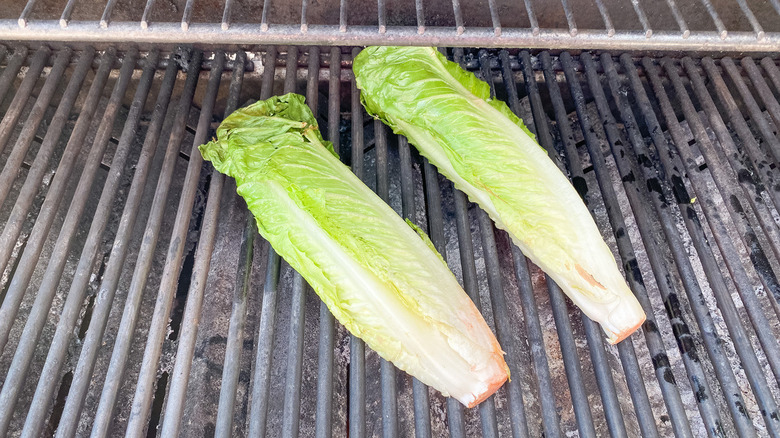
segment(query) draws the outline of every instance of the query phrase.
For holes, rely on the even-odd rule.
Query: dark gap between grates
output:
[[[47,429],[44,433],[49,436],[53,436],[59,423],[60,419],[62,415],[64,406],[73,377],[73,372],[67,372],[62,378],[53,409],[47,424]]]
[[[146,435],[149,438],[157,437],[158,431],[158,427],[163,407],[163,402],[165,398],[166,390],[169,376],[167,372],[163,372],[159,379],[156,382],[156,389],[154,397],[154,401],[152,405],[149,423]]]

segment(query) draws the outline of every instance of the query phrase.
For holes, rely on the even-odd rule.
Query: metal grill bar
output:
[[[552,280],[547,279],[552,311],[557,330],[575,415],[580,435],[586,437],[596,437],[590,406],[583,383],[581,364],[577,354],[571,323],[563,300],[562,293]],[[582,165],[576,147],[559,86],[553,72],[551,58],[549,52],[543,52],[540,56],[543,65],[545,81],[550,95],[561,140],[565,149],[565,153],[561,154],[568,160],[571,180],[587,205],[589,196],[582,186],[585,181]],[[544,122],[539,122],[539,118],[535,118],[535,123],[544,126]],[[542,132],[547,130],[540,128],[536,132]]]
[[[20,27],[22,27],[26,26],[30,13],[31,13],[36,0],[28,0],[28,1],[18,20],[18,23]]]
[[[528,339],[539,390],[543,426],[546,436],[557,437],[562,435],[555,406],[555,399],[552,388],[552,382],[549,371],[536,302],[534,295],[527,261],[519,248],[513,245],[512,252],[516,275],[518,280],[520,293]],[[544,118],[538,113],[534,114],[533,118],[523,117],[520,111],[516,87],[507,85],[514,84],[507,51],[501,51],[500,56],[502,68],[502,76],[508,92],[510,107],[516,114],[526,120],[534,120],[529,125],[539,137],[541,143],[552,150],[552,141],[549,130]],[[520,55],[522,70],[528,93],[531,97],[533,111],[540,108],[541,104],[537,84],[533,77],[530,57],[528,52],[522,51]]]
[[[551,379],[543,344],[542,333],[539,323],[539,319],[535,301],[526,259],[517,247],[512,247],[515,258],[515,268],[517,277],[520,282],[521,297],[523,301],[524,318],[529,335],[530,350],[534,353],[534,365],[538,378],[539,391],[541,396],[542,419],[545,432],[545,436],[557,437],[562,435],[556,411]]]
[[[102,153],[97,153],[88,163],[77,188],[77,195],[72,201],[37,293],[35,306],[41,310],[36,314],[39,320],[45,318],[54,295],[65,265],[67,253],[75,233],[89,193],[87,189],[92,183]],[[112,204],[121,175],[121,171],[109,173],[100,197],[77,270],[84,279],[88,278],[88,272],[94,262],[97,247],[108,220],[108,213]],[[138,87],[118,145],[111,163],[114,169],[123,169],[130,147],[135,136],[140,113],[149,91],[156,66],[156,52],[150,56],[151,64],[145,69],[143,77]],[[27,288],[32,271],[31,270],[17,283],[13,281],[10,290],[16,284],[25,289]],[[44,322],[29,318],[28,323],[30,331],[35,330],[35,325],[42,326]],[[106,130],[104,136],[100,141],[105,149],[110,131]],[[32,339],[37,338],[38,333],[27,333]],[[111,114],[111,110],[107,110],[107,116],[112,119],[116,116]],[[134,67],[132,58],[128,70]],[[119,90],[123,94],[125,90]]]
[[[690,35],[690,31],[686,22],[682,14],[676,4],[675,0],[667,0],[667,3],[682,33],[682,38],[688,38]]]
[[[239,258],[226,346],[215,431],[215,436],[231,436],[233,432],[234,409],[239,376],[239,369],[248,301],[254,251],[254,239],[257,234],[255,222],[249,213],[245,212],[246,219]],[[204,217],[204,233],[208,232],[207,246],[202,253],[196,254],[196,263],[200,261],[204,265],[193,271],[193,278],[198,275],[197,279],[191,283],[197,287],[197,303],[192,313],[200,312],[208,271],[208,264],[212,255],[214,238],[216,233],[216,223],[209,224],[209,221],[216,222],[219,208],[219,202],[225,177],[218,172],[212,172],[209,192],[219,193],[214,204],[207,204],[207,211]],[[244,72],[242,67],[234,68],[229,97],[224,114],[230,114],[237,108]],[[177,354],[176,365],[182,360],[191,362],[193,351],[188,349],[183,359]],[[244,66],[245,54],[240,51],[235,60],[237,66]],[[196,321],[191,322],[192,329],[191,342],[195,342]],[[167,433],[163,427],[162,436],[178,436],[178,431]],[[181,413],[172,413],[172,420],[178,423]],[[182,398],[187,386],[182,384],[180,391]],[[185,323],[191,321],[185,316],[181,325],[186,328]],[[242,205],[234,196],[234,204]],[[227,184],[232,189],[234,184]],[[209,195],[209,203],[213,199]]]
[[[497,7],[494,0],[488,0],[489,7],[492,24],[495,36],[500,38],[501,34],[501,27],[499,15]]]
[[[76,0],[68,0],[59,20],[59,24],[61,28],[66,28],[70,22],[73,9],[75,5]],[[143,20],[141,26],[145,28],[144,24],[146,20]],[[25,21],[25,28],[27,23]],[[148,0],[151,2],[154,0]]]
[[[383,35],[386,31],[386,11],[385,0],[377,0],[378,18],[378,32]],[[455,0],[453,1],[459,1]]]
[[[613,223],[619,250],[630,285],[646,312],[648,320],[646,324],[645,337],[650,353],[653,358],[655,371],[676,436],[691,436],[691,431],[683,410],[681,398],[669,364],[665,346],[658,332],[650,329],[657,325],[641,273],[633,266],[636,262],[636,256],[625,233],[621,235],[618,231],[627,229],[625,222],[619,213],[619,208],[615,199],[607,195],[604,200],[613,205],[606,210],[615,216]],[[581,56],[584,63],[589,84],[595,96],[597,109],[606,125],[605,127],[610,147],[615,157],[619,157],[623,145],[616,130],[616,124],[595,70],[595,65],[588,53]],[[633,115],[621,108],[621,116],[631,138],[632,144],[637,143],[638,132],[634,129]],[[635,187],[628,186],[626,191],[626,195],[634,211],[639,211],[644,203]],[[616,164],[622,181],[628,182],[634,170],[627,166],[624,161],[616,158]],[[617,94],[617,86],[614,73],[610,82],[614,100],[618,103]],[[611,57],[603,56],[607,63],[611,63]],[[610,67],[605,67],[608,73]]]
[[[671,303],[666,308],[669,319],[673,323],[675,337],[694,393],[698,394],[696,399],[706,430],[710,436],[719,436],[723,434],[723,428],[719,414],[712,398],[711,391],[695,346],[691,341],[692,335],[679,306],[671,305],[676,297],[675,286],[672,282],[669,270],[662,258],[659,245],[654,238],[655,234],[647,208],[635,209],[638,224],[652,268],[661,297],[665,303]],[[646,117],[654,141],[665,141],[663,134],[654,117],[651,106],[632,61],[625,56],[621,56],[621,61],[631,84],[636,93],[639,106]],[[618,95],[618,85],[614,65],[610,62],[606,62],[605,69],[609,78],[614,100]],[[630,125],[634,116],[625,99],[618,98],[622,119]],[[636,134],[632,134],[632,146],[636,156],[650,156],[644,142],[636,142]],[[661,213],[664,204],[657,197],[649,196],[654,206],[661,216],[661,220],[667,219],[666,213]],[[655,173],[643,165],[641,175],[648,180],[655,177]],[[627,177],[625,182],[627,186],[636,185],[636,176],[633,181]],[[612,156],[620,155],[622,149]],[[603,59],[611,61],[611,56]],[[635,163],[631,172],[635,172]],[[632,163],[638,162],[633,158]]]
[[[100,27],[104,29],[108,28],[109,24],[111,20],[111,16],[112,12],[117,0],[108,0],[105,7],[103,14],[100,20]]]
[[[41,47],[36,53],[31,61],[29,69],[20,86],[0,124],[0,153],[4,150],[15,126],[21,115],[25,104],[28,100],[50,54],[50,50],[46,47]],[[0,342],[0,350],[2,350],[2,346],[5,342]]]
[[[215,63],[211,72],[189,158],[189,162],[169,246],[161,282],[147,341],[127,429],[127,436],[139,436],[143,434],[147,425],[147,419],[151,405],[157,369],[173,297],[181,268],[185,242],[203,159],[197,148],[206,141],[215,101],[224,66],[224,52],[218,51],[215,55]],[[113,406],[115,400],[110,400],[110,405]]]
[[[757,127],[763,138],[763,143],[767,145],[770,150],[775,162],[780,162],[780,142],[774,133],[768,122],[764,117],[760,108],[734,63],[730,58],[722,58],[721,65],[731,78],[737,89],[742,99],[742,103],[747,107],[752,124]]]
[[[452,0],[453,6],[453,11],[456,27],[456,35],[460,35],[464,32],[465,28],[462,13],[460,4],[460,0]]]
[[[519,355],[518,347],[511,335],[503,282],[501,276],[501,269],[492,221],[484,210],[477,209],[477,221],[480,231],[485,262],[488,287],[490,291],[490,302],[494,319],[496,335],[503,348],[507,350],[507,364],[514,375],[519,375]],[[509,388],[509,403],[517,414],[513,419],[518,423],[513,429],[518,431],[520,436],[529,436],[530,434],[527,428],[526,412],[524,398],[518,381],[513,386],[510,381]],[[479,53],[482,79],[486,80],[490,86],[492,95],[495,95],[495,87],[494,80],[485,50]],[[487,307],[483,302],[483,308]]]
[[[524,0],[525,7],[528,18],[530,23],[531,33],[534,36],[539,36],[540,32],[540,29],[536,15],[533,9],[532,0]]]
[[[399,44],[434,46],[441,45],[468,47],[523,47],[531,49],[599,50],[656,52],[673,51],[696,51],[742,53],[776,53],[780,48],[780,32],[771,32],[758,41],[754,32],[717,30],[692,32],[688,38],[682,40],[679,30],[654,30],[651,38],[646,38],[646,31],[620,30],[613,27],[599,30],[579,29],[576,37],[571,37],[569,29],[515,28],[501,27],[501,38],[496,38],[494,28],[466,27],[460,35],[448,28],[427,27],[422,35],[417,28],[387,26],[385,33],[379,33],[376,26],[340,25],[337,30],[328,25],[309,25],[305,33],[300,31],[300,24],[270,24],[262,21],[260,26],[234,22],[227,30],[221,30],[221,24],[191,23],[184,32],[181,23],[147,23],[148,29],[143,29],[138,23],[114,22],[106,30],[87,22],[71,21],[65,29],[56,20],[31,22],[24,28],[19,28],[15,21],[0,20],[0,40],[39,41],[44,34],[51,41],[124,43],[131,41],[140,44],[192,44],[207,41],[214,44],[235,45],[249,45],[259,43],[290,45],[342,45],[348,43],[361,46],[386,44],[390,41]]]
[[[640,427],[643,435],[648,436],[657,435],[655,424],[649,404],[632,343],[622,343],[617,345],[626,376],[627,383],[633,400]],[[604,165],[604,159],[597,143],[595,139],[586,143],[605,203],[614,206],[618,204],[615,193]],[[583,120],[581,126],[586,137],[593,137],[592,128],[587,126],[592,122],[588,118],[584,104],[584,99],[577,96],[582,92],[572,67],[570,57],[562,57],[568,83],[574,94],[578,113]],[[607,212],[614,232],[627,228],[619,213],[619,209],[608,207]],[[618,248],[625,263],[635,258],[630,246],[618,239]],[[615,127],[614,120],[610,120],[608,115],[603,115],[605,122],[605,131],[612,144],[615,140]],[[629,282],[635,292],[641,287],[642,280],[635,277],[633,271],[629,271]],[[603,96],[598,94],[602,89],[598,88],[594,91],[597,101],[597,107],[602,100]],[[586,66],[591,59],[587,53],[581,57]],[[593,83],[590,88],[595,88]]]
[[[775,87],[776,90],[780,91],[780,70],[772,61],[770,57],[766,57],[761,60],[761,64],[770,78]]]
[[[639,0],[631,0],[632,5],[643,28],[645,33],[645,37],[648,38],[652,37],[653,32],[646,15],[639,4]]]
[[[149,24],[149,18],[151,14],[152,9],[155,0],[147,0],[147,2],[141,19],[140,26],[143,29],[147,29]],[[69,0],[69,2],[75,2],[75,0]],[[64,17],[64,12],[63,15]],[[62,20],[61,23],[62,25]]]
[[[607,31],[607,37],[612,38],[616,34],[616,30],[609,15],[608,11],[602,0],[595,0],[596,4],[605,26],[605,30]]]
[[[674,229],[673,221],[662,208],[657,208],[666,238],[669,241],[693,311],[700,328],[705,335],[703,340],[721,386],[725,388],[724,395],[729,402],[729,408],[736,427],[740,434],[755,435],[752,424],[745,414],[745,403],[740,393],[734,392],[738,386],[721,345],[722,341],[704,301],[701,288],[698,283],[690,261],[684,253],[683,242]],[[690,203],[690,198],[681,183],[680,167],[672,161],[666,140],[653,138],[665,173],[672,179],[666,182],[678,192],[677,202],[686,213],[683,218],[700,258],[707,261],[705,269],[708,279],[716,278],[717,273],[711,252],[701,229],[701,223]],[[654,65],[648,58],[642,61],[659,102],[678,152],[683,153],[687,144]],[[697,192],[697,199],[702,199],[702,208],[709,220],[717,220],[719,216],[711,205],[711,197],[707,194]],[[702,175],[696,172],[691,164],[686,167],[694,190],[704,190],[707,186]],[[683,163],[689,163],[686,157],[682,157]],[[675,185],[675,177],[680,178]]]
[[[288,366],[286,379],[284,407],[285,417],[282,430],[284,437],[293,438],[298,436],[301,398],[301,376],[303,349],[303,333],[305,313],[303,308],[307,285],[298,272],[293,274],[292,303],[290,313],[290,329],[288,353]],[[296,47],[289,47],[287,56],[285,82],[285,92],[296,92],[297,63],[298,51]],[[310,74],[309,77],[317,77]],[[313,104],[309,100],[309,105]]]
[[[428,233],[434,246],[441,256],[446,260],[447,256],[443,220],[441,194],[438,178],[438,173],[433,165],[430,164],[427,159],[423,159],[423,174],[428,224]],[[451,397],[447,398],[447,421],[451,437],[465,437],[465,428],[463,414],[463,407],[458,401]],[[491,436],[489,433],[484,435]]]
[[[764,314],[751,286],[746,272],[739,262],[736,250],[729,239],[723,239],[725,243],[719,243],[739,292],[743,303],[752,322],[759,340],[767,356],[767,359],[776,379],[780,376],[777,371],[780,364],[780,350],[776,338],[761,328],[769,326],[769,322]],[[711,125],[714,129],[726,156],[733,169],[740,175],[756,175],[755,167],[746,168],[744,163],[749,163],[745,157],[738,152],[731,136],[718,113],[714,103],[709,95],[704,83],[690,58],[684,58],[682,62],[693,85],[694,91],[699,101],[709,116]],[[764,271],[762,278],[768,277],[767,289],[777,284],[777,279],[769,272]],[[759,182],[753,181],[757,192],[762,192],[763,188]],[[764,268],[770,268],[767,262]],[[719,237],[723,233],[717,233]]]
[[[267,13],[270,8],[270,1],[272,0],[264,0],[263,4],[260,29],[263,32],[267,32],[269,28],[267,17]]]
[[[366,120],[349,66],[353,57],[336,47],[321,59],[319,48],[284,48],[282,68],[276,68],[278,49],[226,57],[217,51],[214,61],[180,50],[164,58],[165,75],[158,75],[158,53],[125,52],[112,76],[115,52],[103,53],[92,76],[93,51],[27,52],[0,46],[0,55],[10,52],[3,75],[13,93],[1,107],[21,102],[2,160],[3,232],[7,290],[0,295],[2,309],[14,310],[0,367],[5,376],[0,394],[0,435],[19,429],[22,436],[91,434],[213,435],[288,436],[352,433],[433,436],[572,435],[777,436],[779,286],[775,272],[776,204],[771,101],[762,92],[776,92],[777,60],[702,59],[660,60],[621,57],[562,54],[452,50],[454,60],[478,72],[526,123],[583,196],[597,221],[611,231],[626,277],[649,315],[642,333],[615,347],[605,346],[600,329],[569,304],[555,284],[541,274],[477,208],[381,122]],[[196,149],[181,150],[183,140],[195,148],[214,128],[212,115],[236,109],[242,89],[253,98],[270,98],[278,78],[284,92],[297,91],[305,71],[307,102],[354,171],[406,217],[423,226],[499,337],[514,379],[472,413],[381,361],[375,371],[371,352],[352,347],[325,307],[309,308],[306,284],[270,250],[263,281],[255,270],[262,263],[253,220],[235,194],[233,181],[205,171]],[[235,286],[213,286],[234,274],[216,276],[227,250],[235,255]],[[180,323],[170,302],[178,284],[188,294]],[[209,378],[220,395],[195,397]],[[196,94],[201,65],[207,62],[209,82]],[[188,128],[195,99],[201,107],[197,129]],[[41,66],[32,80],[25,64],[37,58]],[[245,331],[255,333],[252,355],[246,353]],[[342,86],[350,81],[349,102],[341,103]],[[264,73],[242,70],[252,58]],[[745,78],[762,94],[763,112]],[[159,233],[173,238],[157,249]],[[179,274],[186,253],[192,267]],[[211,309],[217,301],[224,308],[219,318]],[[168,142],[157,142],[165,129],[171,130]],[[63,95],[52,92],[69,77]],[[180,102],[167,119],[169,100]],[[750,210],[739,204],[751,193]],[[229,297],[218,299],[213,291],[228,291]],[[155,89],[155,106],[144,104]],[[156,188],[145,184],[158,172]],[[47,129],[42,139],[29,132]],[[230,85],[223,70],[233,69]],[[204,363],[216,351],[218,361]],[[99,109],[106,116],[91,120]]]
[[[735,348],[740,357],[746,374],[762,408],[762,412],[768,431],[773,435],[780,433],[776,428],[780,422],[780,418],[772,417],[772,413],[776,411],[777,407],[769,392],[767,384],[743,327],[738,318],[734,304],[721,276],[717,275],[717,266],[712,259],[708,277],[714,293],[734,343]],[[703,154],[707,156],[710,145],[703,144],[708,140],[698,117],[693,111],[693,107],[676,71],[676,67],[666,60],[664,67],[673,84],[678,97],[681,101],[685,113]],[[709,168],[716,185],[725,178],[720,173],[719,168],[712,165],[715,160],[711,160]],[[698,251],[703,263],[707,263],[711,259],[705,251]],[[685,161],[687,149],[683,146],[678,145],[678,150]],[[726,206],[734,204],[731,197]],[[728,195],[721,185],[721,192]]]
[[[279,279],[281,264],[281,259],[273,250],[269,248],[266,275],[262,296],[262,307],[258,327],[257,344],[252,391],[252,403],[250,412],[248,433],[249,437],[264,437],[268,412],[268,405],[270,378],[271,350],[273,343]],[[266,68],[263,73],[260,95],[261,100],[269,98],[273,91],[273,73],[275,68],[277,52],[273,46],[266,51],[265,62]]]
[[[184,8],[181,20],[181,27],[182,31],[187,31],[189,28],[193,11],[194,0],[187,0]]]
[[[147,223],[148,227],[144,237],[144,244],[140,250],[125,308],[112,355],[106,381],[103,387],[103,392],[110,396],[120,384],[129,342],[128,338],[132,336],[141,294],[151,266],[151,256],[155,248],[170,182],[174,153],[180,143],[184,128],[185,109],[189,108],[197,77],[191,71],[180,103],[179,112],[171,138],[152,206],[152,214]],[[96,359],[116,290],[108,285],[101,285],[99,295],[96,299],[92,318],[84,340],[68,398],[65,405],[63,420],[57,430],[58,436],[69,436],[75,433],[94,368]],[[199,59],[198,52],[193,58]]]
[[[13,55],[9,58],[5,69],[0,77],[0,99],[5,100],[6,95],[12,83],[18,74],[22,64],[27,55],[28,49],[25,47],[16,47],[14,51]]]
[[[709,0],[701,0],[701,2],[705,7],[707,11],[710,15],[719,33],[720,39],[724,40],[728,37],[728,32],[725,27],[717,12],[712,4]]]
[[[508,321],[506,317],[499,263],[492,222],[484,211],[480,209],[477,212],[477,221],[479,226],[485,260],[490,298],[490,304],[493,310],[496,335],[500,342],[510,351],[506,352],[513,356],[518,357],[516,344],[512,341],[508,328]],[[518,382],[512,387],[508,387],[510,410],[515,414],[512,419],[512,429],[520,438],[529,436],[527,425],[524,399]],[[498,436],[497,431],[498,427],[493,419],[494,417],[490,417],[482,426],[486,436]],[[510,368],[510,372],[518,370],[517,365],[513,365],[511,356],[507,364]],[[487,309],[487,303],[482,303],[482,309]],[[488,410],[495,405],[488,404]]]
[[[221,30],[228,30],[230,26],[231,22],[231,15],[233,0],[226,0],[223,12],[221,24]],[[305,7],[302,13],[305,14]],[[302,15],[303,18],[306,15]]]
[[[626,436],[627,433],[617,397],[614,381],[611,374],[607,372],[608,368],[603,339],[596,324],[586,318],[582,321],[585,328],[590,353],[604,406],[605,414],[610,432],[613,436]],[[569,87],[572,93],[580,123],[590,155],[593,155],[599,146],[592,133],[591,122],[585,108],[585,99],[581,88],[573,70],[571,57],[566,53],[561,55],[561,60]]]
[[[325,304],[320,302],[319,316],[318,363],[317,401],[316,424],[315,433],[318,438],[324,438],[332,435],[333,407],[333,392],[335,320]],[[329,79],[328,86],[328,121],[327,138],[332,144],[335,151],[341,156],[340,146],[339,125],[340,115],[339,111],[340,103],[341,54],[339,48],[331,48],[330,53]]]
[[[289,365],[287,377],[287,385],[285,391],[285,419],[282,430],[284,437],[297,437],[299,428],[299,418],[301,395],[301,366],[303,350],[303,328],[304,320],[303,303],[305,299],[306,285],[300,274],[295,273],[293,280],[293,292],[289,348]]]
[[[51,256],[56,260],[64,257],[71,237],[83,211],[88,195],[87,187],[90,187],[110,136],[113,123],[117,115],[118,101],[124,93],[134,66],[130,65],[123,70],[123,81],[118,82],[112,95],[112,99],[106,109],[104,118],[92,147],[90,158],[82,173],[77,190],[77,195],[71,203],[63,230],[58,239],[55,252],[59,257]],[[55,216],[51,214],[43,216],[43,221],[36,222],[36,226],[40,224],[40,230],[34,229],[22,255],[18,268],[14,273],[0,309],[0,350],[5,347],[10,331],[22,301],[43,245],[46,233],[43,229],[48,229]],[[39,50],[33,62],[38,61]]]
[[[425,21],[425,0],[415,0],[415,11],[401,11],[402,25],[387,27],[385,17],[385,0],[378,0],[378,26],[369,25],[367,16],[358,13],[347,28],[347,0],[339,1],[338,23],[310,25],[307,18],[308,0],[302,0],[299,24],[286,19],[271,23],[268,14],[272,7],[272,0],[263,0],[259,23],[254,23],[253,17],[241,17],[236,24],[231,17],[234,0],[225,1],[220,21],[192,24],[192,16],[214,6],[208,3],[187,0],[180,17],[173,18],[170,11],[160,11],[166,17],[156,24],[149,21],[155,5],[154,0],[147,1],[140,21],[130,21],[134,14],[126,7],[116,7],[116,0],[110,0],[105,4],[102,17],[96,22],[73,17],[75,0],[66,3],[59,18],[46,9],[41,19],[30,19],[37,1],[29,0],[19,16],[7,17],[0,16],[0,39],[39,41],[44,32],[48,40],[96,42],[101,41],[124,42],[128,41],[160,43],[208,42],[216,44],[251,44],[259,42],[266,44],[345,44],[360,45],[398,43],[424,45],[440,44],[466,46],[527,47],[565,49],[662,50],[753,51],[776,52],[779,47],[780,29],[770,24],[766,31],[756,17],[770,11],[769,6],[752,7],[744,0],[735,0],[739,9],[729,6],[722,18],[710,0],[700,0],[712,20],[708,23],[696,16],[684,17],[674,0],[666,0],[674,20],[653,30],[648,18],[662,13],[663,3],[651,2],[642,7],[637,0],[622,0],[615,5],[621,27],[616,28],[603,1],[595,0],[604,24],[603,28],[579,29],[576,24],[576,16],[587,14],[581,4],[570,6],[568,1],[561,1],[568,28],[559,28],[559,20],[536,13],[533,3],[529,0],[517,4],[501,5],[509,15],[516,15],[524,8],[530,26],[502,27],[497,3],[493,0],[484,3],[476,10],[475,21],[490,21],[490,26],[465,28],[459,0],[453,0],[454,26],[432,26]],[[623,12],[630,2],[635,13],[632,17]],[[772,8],[780,14],[780,1],[771,0]],[[723,21],[733,23],[734,29],[727,29]]]
[[[417,26],[417,33],[421,35],[425,33],[425,19],[423,1],[421,0],[415,0],[415,6]]]
[[[28,151],[36,132],[42,121],[49,105],[58,86],[67,65],[70,61],[71,49],[64,49],[57,56],[55,63],[46,80],[33,107],[24,124],[21,132],[0,174],[0,205],[4,202],[20,166]],[[71,87],[76,90],[70,92],[73,100],[80,86],[80,80]],[[79,69],[82,81],[86,73],[87,64]]]
[[[353,335],[350,335],[349,392],[349,404],[348,408],[349,418],[349,436],[366,436],[366,381],[365,346],[363,340]],[[353,76],[351,87],[351,131],[352,135],[351,154],[351,170],[360,180],[365,180],[363,169],[363,114],[356,82]],[[360,51],[356,47],[352,52],[353,59]],[[421,19],[422,11],[418,8],[418,23]]]
[[[383,437],[388,438],[399,436],[398,406],[396,393],[397,381],[396,368],[388,361],[380,357],[380,372],[382,427]],[[381,121],[375,120],[374,125],[377,174],[376,189],[377,194],[385,202],[390,203],[388,165],[388,155],[387,134],[385,126]]]
[[[340,0],[339,25],[339,31],[343,33],[347,32],[347,0]]]
[[[563,7],[569,29],[569,32],[572,37],[576,36],[578,31],[575,18],[574,13],[569,4],[567,0],[561,0],[562,7]]]
[[[478,287],[473,244],[466,196],[460,190],[455,190],[454,194],[457,229],[460,252],[460,258],[463,274],[464,289],[469,295],[477,308],[481,311],[482,307],[480,300]],[[497,430],[495,411],[495,403],[493,398],[490,398],[479,406],[482,436],[496,436]],[[521,423],[515,418],[523,411],[519,410],[512,410],[512,433],[516,436],[522,435]]]
[[[767,110],[773,119],[776,126],[780,126],[780,105],[767,85],[764,79],[752,59],[746,57],[741,60],[741,64],[747,72],[750,79],[762,99]]]
[[[59,383],[59,374],[73,328],[80,309],[75,306],[76,294],[69,294],[57,325],[56,331],[43,369],[23,431],[34,430],[28,436],[38,435],[45,419],[56,384]],[[49,187],[46,200],[58,204],[75,159],[85,137],[114,60],[114,52],[110,50],[103,55],[80,114],[63,153],[54,178]],[[53,149],[56,145],[58,135],[49,130],[39,151],[41,160],[34,164],[19,197],[22,201],[16,203],[3,232],[3,239],[8,238],[8,225],[16,224],[16,230],[11,232],[14,241],[19,235],[23,220],[27,215],[35,194],[39,189],[46,163],[43,159],[47,149]],[[36,222],[45,221],[44,208],[42,207]],[[39,173],[32,172],[36,163],[40,169]],[[52,205],[51,209],[56,210],[57,205]],[[83,300],[77,300],[79,307]]]
[[[46,304],[46,297],[42,293],[37,298],[23,333],[25,339],[33,339],[37,341],[20,345],[16,351],[0,395],[0,400],[10,409],[0,412],[0,433],[6,433],[11,413],[18,398],[22,382],[25,378],[33,355],[35,345],[40,336],[48,311],[44,311],[43,307],[50,307],[52,296]],[[53,151],[52,133],[61,131],[80,91],[81,86],[92,63],[94,53],[94,49],[88,49],[82,55],[77,68],[74,72],[56,112],[52,119],[49,132],[43,142],[46,147],[42,145],[31,168],[19,197],[19,204],[31,200],[39,187],[43,176],[43,164],[47,163]],[[0,194],[4,198],[11,190],[10,183],[0,186]],[[7,161],[2,174],[11,173],[11,167]],[[18,166],[13,171],[18,171]]]
[[[308,5],[308,0],[302,0],[301,9],[301,32],[306,32],[308,28],[308,19],[307,15]]]
[[[656,375],[676,434],[682,436],[692,435],[688,425],[683,420],[682,402],[674,380],[669,378],[670,370],[667,363],[665,348],[659,335],[648,329],[645,333],[649,351],[655,361]],[[602,187],[601,189],[608,206],[607,210],[618,243],[618,247],[630,285],[648,314],[649,327],[656,323],[640,272],[632,266],[636,263],[636,256],[626,234],[619,231],[627,228],[618,206],[617,199]],[[585,67],[589,85],[595,97],[597,109],[605,123],[605,129],[611,150],[622,145],[616,127],[615,120],[608,106],[604,92],[598,77],[595,73],[595,64],[588,53],[581,55]],[[626,194],[630,203],[635,211],[642,202],[635,191],[628,190]],[[631,171],[622,166],[622,161],[617,159],[617,166],[621,177],[630,175]],[[602,164],[602,157],[591,161],[596,171]],[[626,370],[627,376],[638,373],[638,367],[633,370]],[[631,128],[631,120],[624,117],[624,123]],[[640,427],[648,428],[650,424],[641,425]],[[642,411],[650,407],[638,409]]]
[[[193,276],[183,319],[179,345],[177,351],[177,360],[174,365],[161,433],[165,436],[177,436],[184,403],[184,397],[191,367],[197,326],[196,321],[201,307],[210,258],[216,227],[209,221],[218,209],[221,198],[220,188],[224,183],[223,178],[215,175],[211,179],[210,194],[204,217],[204,224],[198,250],[198,263],[193,269]],[[178,67],[170,58],[152,118],[153,124],[149,127],[143,149],[149,148],[147,153],[142,155],[138,167],[147,172],[148,165],[141,167],[142,163],[147,165],[153,156],[152,149],[157,147],[163,120],[167,111]],[[127,229],[118,231],[117,236],[127,236],[127,230],[132,229],[138,213],[138,205],[148,173],[136,173],[139,183],[131,186],[126,209],[120,226],[126,224]],[[238,90],[241,85],[243,69],[236,69],[234,73],[229,101],[226,106],[226,111],[237,108]],[[119,264],[123,263],[126,253],[126,243],[117,259]],[[238,52],[236,59],[237,63],[243,62],[245,54]],[[112,278],[109,289],[116,289],[117,276]]]
[[[752,11],[745,0],[736,0],[740,8],[749,21],[751,26],[756,34],[756,38],[759,40],[764,39],[765,33],[762,27],[759,23]]]
[[[410,147],[405,137],[399,137],[398,142],[401,177],[402,215],[405,219],[410,220],[419,226],[420,222],[416,215],[414,193],[414,183],[412,171],[412,163]],[[415,436],[430,438],[431,434],[431,422],[429,408],[429,396],[427,387],[415,378],[412,378],[414,425]]]

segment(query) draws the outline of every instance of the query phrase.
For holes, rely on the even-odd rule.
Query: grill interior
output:
[[[642,329],[618,346],[607,346],[597,325],[581,315],[549,280],[472,204],[401,138],[364,113],[350,68],[357,48],[274,46],[247,52],[202,51],[184,47],[171,51],[80,50],[0,45],[0,225],[0,377],[0,435],[255,436],[669,436],[780,436],[780,381],[779,186],[780,71],[777,58],[657,58],[584,52],[580,54],[499,50],[442,49],[448,56],[490,83],[497,96],[522,118],[581,193],[649,317]],[[236,107],[283,92],[303,93],[344,162],[401,215],[422,226],[497,334],[512,372],[512,380],[478,408],[468,410],[400,372],[347,334],[303,281],[260,238],[232,179],[225,179],[204,162],[195,148],[213,135],[219,121]]]

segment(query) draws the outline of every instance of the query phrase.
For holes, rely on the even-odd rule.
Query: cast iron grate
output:
[[[559,289],[510,244],[506,235],[398,136],[364,114],[349,66],[358,49],[288,47],[253,53],[158,52],[31,49],[1,46],[0,120],[0,266],[3,270],[0,300],[0,435],[255,436],[500,436],[669,436],[777,436],[780,363],[777,274],[780,245],[777,178],[780,75],[777,59],[661,59],[589,54],[449,49],[444,52],[488,81],[496,94],[523,118],[584,197],[649,318],[643,329],[616,347],[606,345],[598,327],[569,304]],[[468,410],[394,369],[337,324],[301,278],[273,253],[258,235],[233,184],[202,162],[196,147],[210,136],[222,115],[249,101],[284,92],[301,92],[320,119],[323,131],[355,173],[401,214],[423,227],[482,311],[506,351],[514,379],[478,408]]]

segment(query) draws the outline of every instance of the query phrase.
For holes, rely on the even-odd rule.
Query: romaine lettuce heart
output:
[[[502,101],[491,99],[489,86],[442,55],[434,48],[418,47],[368,47],[354,59],[353,68],[363,103],[368,112],[388,124],[396,133],[404,135],[421,153],[474,202],[478,203],[490,216],[499,228],[506,230],[523,253],[555,280],[574,303],[590,318],[600,323],[611,343],[617,343],[637,329],[645,319],[645,313],[627,285],[589,212],[573,187],[536,141],[522,122]]]
[[[338,320],[352,333],[361,338],[381,356],[425,383],[471,407],[488,397],[508,378],[509,371],[497,340],[476,308],[427,238],[421,239],[421,230],[412,228],[338,160],[331,144],[321,138],[316,120],[300,95],[288,94],[256,103],[233,113],[218,128],[216,140],[199,147],[204,159],[211,161],[216,169],[236,179],[238,193],[243,197],[257,221],[259,232],[288,263],[304,277]]]

